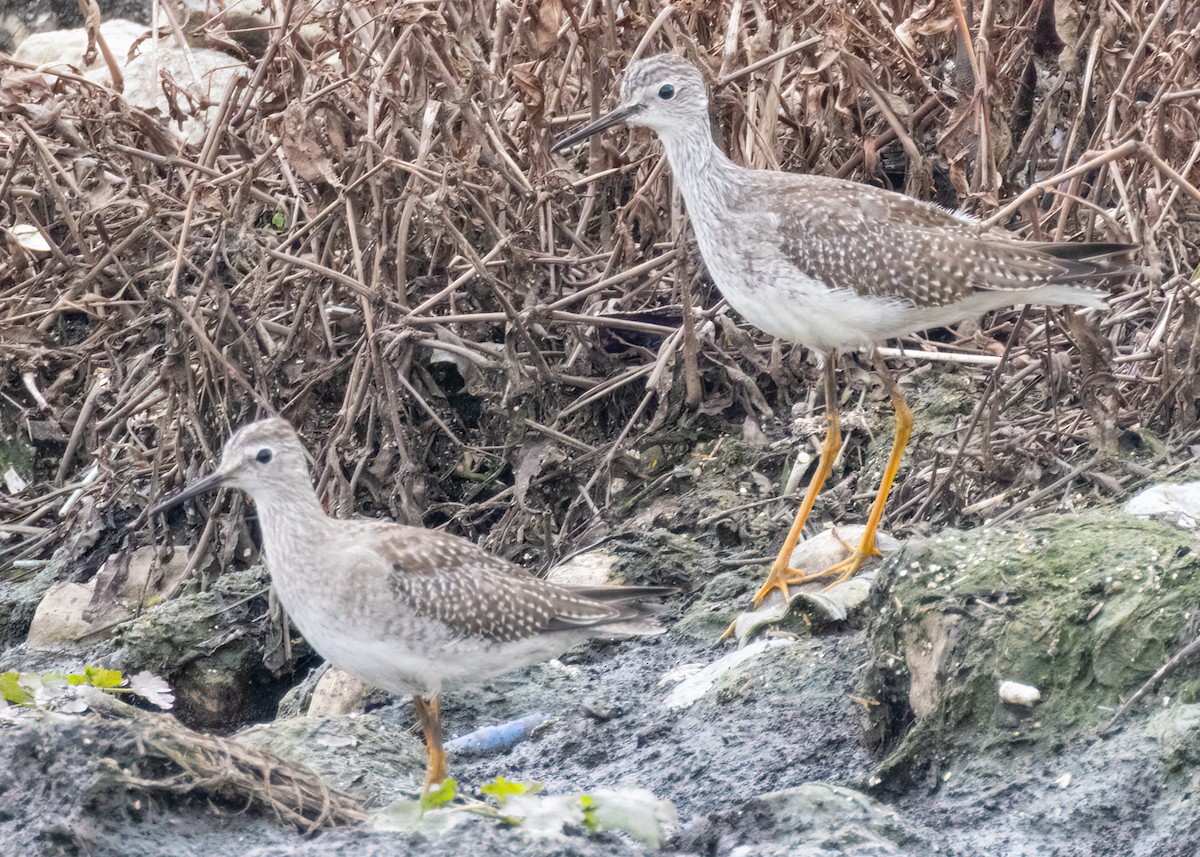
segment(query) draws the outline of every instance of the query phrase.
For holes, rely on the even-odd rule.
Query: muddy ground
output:
[[[1200,559],[1194,535],[1109,508],[911,541],[883,564],[870,599],[849,622],[830,623],[811,613],[790,617],[755,645],[758,653],[727,671],[688,705],[667,704],[681,677],[737,651],[713,640],[754,588],[759,567],[722,570],[723,555],[700,541],[660,530],[618,534],[603,545],[626,580],[685,584],[664,618],[668,634],[644,641],[596,644],[443,701],[448,736],[538,712],[547,722],[512,749],[481,755],[450,753],[450,770],[468,796],[496,778],[543,783],[549,795],[577,795],[634,784],[675,805],[679,824],[667,826],[660,853],[715,855],[827,854],[1192,855],[1200,838],[1200,812],[1195,805],[1199,682],[1185,665],[1105,733],[1101,729],[1120,705],[1194,633]],[[364,714],[322,718],[290,717],[247,728],[231,739],[302,763],[369,808],[368,822],[303,835],[272,812],[198,781],[181,791],[179,767],[149,757],[136,724],[106,715],[23,712],[3,724],[0,827],[25,853],[262,855],[356,853],[640,855],[657,851],[625,835],[570,827],[550,838],[474,815],[448,829],[387,830],[381,808],[417,793],[424,758],[409,702],[371,694]],[[178,680],[245,662],[243,644],[259,647],[272,630],[256,569],[196,596],[207,604],[204,645],[177,625],[184,611],[175,603],[152,607],[136,625],[174,628]],[[162,643],[131,627],[86,652],[129,671],[164,658]],[[299,683],[283,710],[303,709],[315,661],[300,644],[291,676],[256,688],[277,701],[287,685]],[[31,651],[19,643],[4,652],[2,668],[41,669],[80,656],[79,648]],[[999,701],[995,685],[1005,678],[1037,685],[1043,700],[1031,710]],[[264,675],[261,660],[236,675]],[[153,623],[154,612],[170,610],[171,622]]]

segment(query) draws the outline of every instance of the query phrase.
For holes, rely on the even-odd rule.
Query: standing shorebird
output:
[[[632,63],[622,78],[618,108],[553,145],[556,151],[619,123],[651,128],[661,140],[710,275],[730,305],[748,321],[769,334],[813,348],[822,358],[828,428],[818,465],[784,544],[754,600],[755,608],[774,589],[789,597],[789,587],[809,580],[831,578],[836,585],[855,574],[867,558],[877,553],[874,538],[913,426],[913,415],[881,359],[874,361],[897,411],[895,440],[860,543],[846,559],[824,570],[802,571],[789,568],[792,552],[841,446],[835,363],[840,350],[870,348],[880,341],[958,322],[993,309],[1022,304],[1106,306],[1102,281],[1134,271],[1123,259],[1134,247],[1115,243],[1034,243],[983,230],[974,219],[887,190],[833,178],[743,168],[728,160],[712,139],[706,87],[699,70],[680,57],[665,54]]]
[[[446,769],[438,700],[440,692],[479,682],[554,657],[589,639],[662,633],[649,608],[631,602],[676,591],[667,587],[557,585],[533,577],[528,571],[455,536],[378,520],[329,518],[310,482],[303,446],[290,423],[275,417],[246,425],[231,437],[214,472],[149,510],[152,516],[205,492],[227,485],[243,490],[254,499],[261,527],[267,566],[280,601],[305,639],[325,660],[364,681],[394,693],[412,695],[428,751],[426,790],[445,779]]]

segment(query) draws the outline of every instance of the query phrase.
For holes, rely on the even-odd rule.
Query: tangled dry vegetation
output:
[[[704,276],[659,146],[648,133],[613,132],[565,158],[548,153],[552,139],[610,105],[618,75],[634,52],[679,51],[708,70],[724,146],[739,163],[885,183],[1039,238],[1133,241],[1143,246],[1144,273],[1120,290],[1103,317],[1013,310],[904,344],[957,356],[954,364],[917,361],[908,389],[918,391],[948,373],[970,394],[965,412],[917,442],[890,517],[892,528],[1045,510],[1072,494],[1120,494],[1147,472],[1114,452],[1136,443],[1172,461],[1197,441],[1197,290],[1200,9],[1191,3],[998,0],[966,7],[970,39],[961,38],[953,2],[597,2],[456,0],[432,5],[353,0],[322,12],[278,2],[270,39],[254,48],[234,43],[247,65],[200,146],[180,147],[166,128],[174,120],[131,108],[117,92],[65,74],[44,80],[0,58],[0,226],[35,225],[51,250],[27,253],[11,231],[0,252],[0,403],[4,461],[30,485],[0,492],[0,565],[39,562],[74,533],[78,555],[103,560],[148,502],[212,461],[229,430],[267,411],[300,424],[331,508],[446,526],[536,566],[576,543],[647,464],[636,453],[653,442],[685,462],[698,441],[750,419],[778,438],[788,417],[818,414],[813,369],[800,350],[773,342],[730,314]],[[210,522],[201,535],[208,563],[228,560],[239,539]],[[236,35],[216,16],[192,37],[229,46]],[[305,40],[298,25],[316,20],[325,34]],[[847,397],[863,396],[864,374]]]

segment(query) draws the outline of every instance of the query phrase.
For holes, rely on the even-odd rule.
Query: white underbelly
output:
[[[453,634],[446,626],[425,617],[392,615],[387,628],[374,626],[316,603],[318,599],[297,599],[285,588],[276,590],[297,629],[312,648],[328,662],[367,683],[396,694],[430,697],[445,691],[481,682],[521,667],[555,657],[586,638],[586,632],[558,632],[538,635],[526,640],[498,643]]]
[[[896,334],[890,331],[901,309],[894,303],[862,297],[848,290],[830,291],[816,281],[791,277],[781,286],[778,280],[766,280],[749,285],[740,282],[725,285],[714,275],[717,285],[732,307],[750,323],[773,336],[825,353],[837,350],[864,348]]]
[[[431,696],[483,682],[522,667],[555,657],[580,640],[576,636],[551,634],[520,641],[498,644],[474,640],[442,641],[432,644],[411,639],[361,640],[346,650],[334,645],[327,658],[330,662],[366,682],[396,694]]]
[[[1105,306],[1103,296],[1091,290],[1068,286],[1046,286],[1025,290],[1001,290],[979,291],[959,301],[939,306],[918,306],[904,299],[866,296],[849,289],[833,289],[805,275],[786,262],[763,255],[752,257],[710,252],[704,257],[711,277],[731,306],[754,326],[774,336],[824,353],[867,348],[882,342],[972,318],[994,309],[1023,304]]]

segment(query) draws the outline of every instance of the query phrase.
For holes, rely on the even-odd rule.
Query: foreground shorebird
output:
[[[308,644],[330,663],[366,682],[398,694],[411,694],[424,732],[428,754],[426,789],[446,779],[438,696],[441,691],[479,682],[551,658],[589,639],[662,633],[649,608],[629,602],[676,591],[668,587],[576,586],[550,584],[456,536],[379,520],[328,518],[309,479],[304,449],[290,422],[275,417],[246,425],[229,439],[215,471],[149,511],[152,516],[223,485],[248,492],[258,509],[267,567],[279,599]]]
[[[880,358],[874,362],[894,403],[897,423],[894,443],[861,540],[849,557],[827,569],[809,572],[790,569],[790,557],[841,446],[835,363],[840,350],[870,348],[880,341],[958,322],[992,309],[1023,304],[1106,306],[1101,281],[1133,272],[1124,258],[1134,247],[1116,243],[1035,243],[984,230],[973,219],[887,190],[833,178],[743,168],[730,161],[712,140],[706,86],[698,69],[680,57],[665,54],[632,63],[622,78],[618,108],[553,145],[555,152],[618,123],[651,128],[661,140],[710,275],[730,305],[748,321],[769,334],[813,348],[823,359],[827,432],[818,465],[786,540],[754,600],[755,608],[774,589],[788,597],[790,585],[828,577],[836,584],[849,578],[876,552],[875,535],[913,425],[913,415]]]

